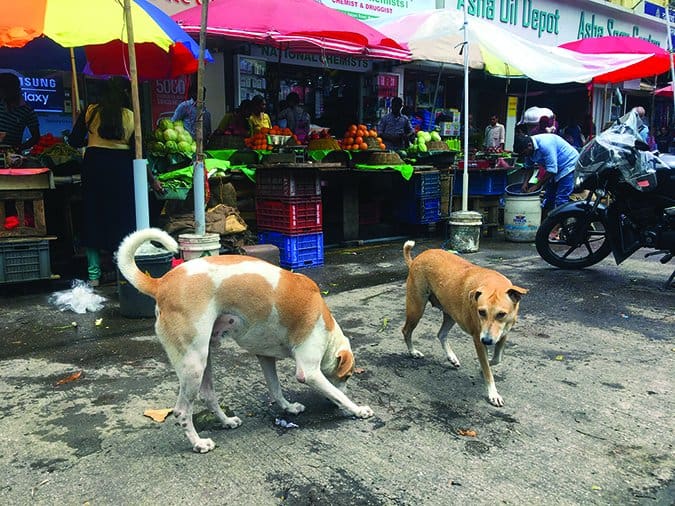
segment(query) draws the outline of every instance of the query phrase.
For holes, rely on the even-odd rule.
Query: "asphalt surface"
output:
[[[295,381],[292,361],[280,362],[280,378],[288,398],[306,404],[306,411],[296,416],[283,415],[269,400],[258,362],[228,342],[214,354],[215,382],[224,404],[244,421],[241,428],[219,431],[210,416],[199,415],[200,434],[215,440],[216,449],[205,455],[194,454],[181,430],[170,421],[160,424],[143,415],[144,410],[173,407],[178,381],[153,333],[153,319],[122,318],[114,284],[96,290],[107,298],[101,311],[81,315],[60,310],[48,300],[51,293],[68,286],[63,282],[0,287],[3,314],[0,324],[0,457],[3,463],[0,491],[1,504],[277,504],[384,505],[511,504],[515,505],[638,504],[675,504],[675,423],[673,417],[675,354],[675,291],[659,290],[675,264],[663,265],[639,252],[619,267],[610,259],[584,271],[564,272],[546,265],[530,243],[507,243],[501,236],[481,239],[480,251],[466,257],[478,264],[497,269],[530,291],[521,301],[520,319],[511,333],[502,364],[492,368],[505,406],[499,409],[489,404],[471,339],[455,326],[449,338],[462,366],[456,370],[446,361],[435,336],[441,321],[441,313],[429,306],[415,334],[416,346],[426,358],[409,358],[402,337],[406,269],[401,254],[402,241],[326,251],[325,266],[301,271],[318,282],[336,319],[351,340],[359,370],[350,381],[348,394],[356,403],[370,405],[376,416],[362,421],[344,416],[326,400]],[[443,244],[441,237],[418,238],[414,254]],[[274,422],[280,417],[299,426],[285,429]]]

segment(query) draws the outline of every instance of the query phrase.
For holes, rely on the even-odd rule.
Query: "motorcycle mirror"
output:
[[[645,142],[641,140],[636,140],[634,145],[637,150],[642,151],[650,151],[649,145]]]

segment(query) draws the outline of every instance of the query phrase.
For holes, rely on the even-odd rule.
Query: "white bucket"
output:
[[[207,256],[217,256],[220,252],[220,234],[208,233],[203,235],[193,234],[182,234],[178,236],[179,249],[181,252],[181,257],[186,261]]]
[[[449,214],[448,228],[449,232],[448,241],[451,249],[461,253],[469,253],[478,251],[482,224],[482,214],[472,211],[456,211]]]
[[[505,240],[513,242],[534,242],[535,240],[537,231],[541,223],[541,218],[542,212],[541,205],[540,192],[526,193],[520,193],[520,182],[512,185],[507,186],[504,201],[504,228]]]

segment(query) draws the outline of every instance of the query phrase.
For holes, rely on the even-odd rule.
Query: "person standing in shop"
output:
[[[102,275],[100,252],[105,251],[112,254],[118,247],[123,238],[136,229],[133,166],[133,142],[134,120],[129,93],[130,89],[129,80],[114,77],[110,79],[98,103],[90,104],[77,120],[68,139],[70,146],[86,148],[81,170],[83,202],[83,219],[82,242],[86,249],[89,286],[99,286]],[[149,183],[156,192],[163,193],[163,188],[148,169]]]
[[[272,127],[270,116],[265,112],[266,108],[266,101],[262,95],[255,95],[251,101],[251,114],[249,117],[249,122],[252,134],[259,133],[262,128],[266,128],[271,129]]]
[[[492,115],[490,119],[490,123],[486,128],[484,134],[484,140],[483,144],[486,149],[491,150],[503,150],[505,143],[505,126],[499,123],[497,115]]]
[[[19,77],[12,73],[1,73],[0,78],[0,132],[6,132],[4,139],[0,139],[0,144],[4,144],[12,147],[19,151],[23,151],[30,148],[40,140],[40,131],[38,117],[34,110],[23,101]],[[30,130],[30,138],[24,142],[23,137],[26,129]]]
[[[190,93],[188,99],[180,103],[175,110],[171,120],[175,121],[179,120],[183,121],[183,126],[185,130],[189,132],[193,139],[196,140],[197,106],[197,89],[196,82],[192,82],[190,88]],[[211,116],[204,103],[202,119],[202,128],[204,145],[206,143],[211,134]],[[203,91],[203,98],[205,101],[206,93],[206,88]]]
[[[391,112],[382,117],[378,125],[378,132],[387,149],[390,150],[398,150],[407,148],[414,132],[410,120],[406,115],[402,114],[403,104],[403,100],[399,97],[394,97],[391,102]]]
[[[287,129],[288,128],[297,136],[299,141],[303,142],[309,132],[311,120],[310,116],[300,104],[300,98],[298,94],[294,92],[290,92],[286,98],[286,108],[280,111],[278,118],[279,123],[281,124],[282,120],[285,120]]]

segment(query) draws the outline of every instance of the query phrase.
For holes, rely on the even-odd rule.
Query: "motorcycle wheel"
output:
[[[586,215],[583,211],[568,211],[545,219],[538,229],[535,241],[538,253],[549,264],[564,269],[581,269],[596,264],[608,256],[611,252],[611,246],[606,236],[604,223],[596,215],[588,223]],[[557,229],[557,238],[552,238],[552,233]]]

